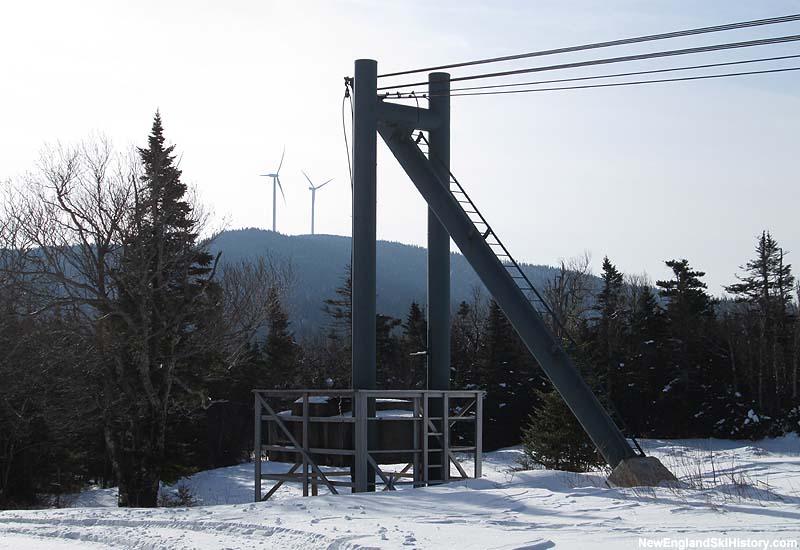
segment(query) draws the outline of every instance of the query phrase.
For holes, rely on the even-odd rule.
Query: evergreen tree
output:
[[[412,389],[427,389],[427,358],[425,353],[427,349],[427,322],[424,311],[415,300],[410,307],[405,321],[402,326],[403,330],[402,337],[402,351],[403,357],[402,362],[404,372],[399,375],[402,380],[402,387]]]
[[[665,350],[669,358],[664,370],[666,382],[662,389],[658,407],[659,431],[666,436],[681,437],[697,432],[710,433],[714,415],[711,411],[717,404],[716,396],[720,386],[715,381],[718,371],[718,358],[708,353],[709,348],[716,347],[714,329],[714,301],[706,291],[706,284],[700,280],[706,273],[693,270],[686,259],[665,262],[673,271],[673,279],[657,282],[661,295],[667,302],[666,315],[669,343]]]
[[[342,285],[336,289],[336,297],[324,300],[323,310],[328,314],[332,322],[328,335],[330,346],[328,372],[336,387],[351,387],[352,293],[352,282],[351,267],[348,263]],[[397,371],[401,363],[400,356],[400,345],[393,331],[401,324],[401,321],[390,316],[378,313],[376,317],[376,358],[377,382],[379,386],[389,389],[394,387],[403,376]]]
[[[604,464],[604,461],[562,398],[554,389],[548,392],[538,391],[537,396],[539,404],[529,417],[522,433],[522,448],[524,457],[521,461],[521,468],[532,469],[536,463],[548,469],[564,470],[576,472],[585,472]]]
[[[615,387],[625,381],[620,379],[619,370],[624,364],[623,345],[625,317],[624,313],[623,286],[623,276],[610,261],[607,256],[603,259],[601,279],[603,286],[597,297],[597,305],[593,308],[599,313],[595,329],[596,334],[593,347],[595,363],[599,369],[598,380],[607,399],[613,400],[617,392]]]
[[[144,171],[137,194],[130,231],[123,239],[120,263],[112,275],[118,290],[116,303],[98,330],[99,347],[110,363],[105,380],[106,442],[119,479],[119,506],[156,506],[160,478],[166,467],[166,436],[170,414],[182,408],[177,399],[181,390],[202,393],[202,388],[191,387],[202,375],[194,367],[205,323],[215,315],[219,301],[219,287],[212,280],[212,256],[198,244],[197,220],[185,196],[187,190],[175,161],[174,146],[166,146],[160,114],[156,112],[147,148],[138,149]]]
[[[272,286],[269,291],[269,305],[267,317],[267,325],[268,331],[264,351],[271,387],[283,389],[293,387],[301,374],[297,368],[297,362],[299,349],[289,328],[290,323],[288,315],[283,308],[279,290]]]
[[[478,376],[480,387],[487,392],[484,408],[485,421],[484,426],[484,443],[488,450],[519,443],[521,426],[535,402],[535,388],[541,387],[543,381],[541,371],[516,333],[497,303],[492,300],[489,305],[488,317],[485,324]]]
[[[262,346],[253,340],[248,346],[241,359],[231,368],[219,369],[210,381],[208,391],[212,401],[203,418],[203,426],[206,430],[205,439],[205,447],[206,453],[199,467],[203,469],[211,469],[235,465],[249,459],[253,442],[253,389],[267,389],[275,387],[275,377],[271,375]]]
[[[395,329],[401,325],[401,320],[382,314],[376,314],[376,354],[377,386],[382,389],[397,389],[403,379],[401,355],[401,344],[395,333]]]
[[[352,288],[351,265],[347,264],[342,283],[335,291],[335,297],[324,300],[323,310],[329,317],[331,321],[327,336],[328,340],[328,345],[325,356],[325,378],[331,380],[335,388],[351,388],[351,367],[352,359],[351,355],[352,321]]]
[[[668,301],[667,312],[668,319],[674,324],[685,322],[692,324],[697,323],[699,320],[713,316],[713,308],[714,300],[706,293],[707,285],[700,280],[706,273],[692,270],[686,259],[665,261],[665,263],[673,272],[674,279],[656,282],[657,286],[661,289],[660,294]]]
[[[329,335],[330,338],[340,340],[349,347],[352,331],[352,276],[349,262],[346,267],[341,286],[337,287],[335,291],[336,296],[324,300],[323,311],[331,318],[331,325]]]
[[[455,389],[474,389],[478,387],[477,360],[481,345],[481,331],[474,321],[475,314],[472,307],[466,301],[462,301],[459,306],[452,320],[451,333],[451,356],[452,384]]]
[[[725,287],[736,299],[749,305],[757,318],[754,337],[748,341],[755,347],[749,352],[756,359],[757,401],[759,409],[773,415],[778,415],[792,399],[793,382],[793,337],[795,317],[792,311],[792,293],[795,279],[791,271],[791,264],[786,263],[784,251],[768,231],[763,231],[756,246],[756,257],[741,268],[747,273],[737,277],[739,282]]]
[[[667,333],[664,314],[652,289],[648,286],[643,286],[638,292],[629,315],[629,331],[627,337],[628,355],[623,370],[627,397],[618,401],[618,405],[629,426],[635,435],[654,435],[654,428],[656,421],[653,408],[660,397],[661,389],[669,382],[661,379],[666,369],[664,352]]]

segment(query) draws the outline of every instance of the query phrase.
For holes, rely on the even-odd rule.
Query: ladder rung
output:
[[[502,251],[493,251],[503,267],[510,271],[516,270],[518,274],[508,273],[514,281],[518,288],[524,293],[527,300],[539,314],[543,315],[536,304],[540,305],[549,312],[549,308],[529,280],[527,276],[514,259],[507,251],[499,238],[486,221],[455,176],[450,171],[447,189],[455,199],[458,204],[462,205],[462,210],[473,224],[476,230],[480,231],[485,243],[491,247],[500,247]],[[430,158],[429,149],[429,144],[422,131],[411,135],[425,156]],[[423,432],[429,437],[441,437],[444,433],[438,432]],[[474,450],[474,447],[463,447],[458,450]],[[431,465],[428,467],[442,467],[442,465]],[[472,216],[478,216],[479,219],[473,219]],[[494,242],[488,241],[491,236]],[[440,451],[437,449],[430,452]]]

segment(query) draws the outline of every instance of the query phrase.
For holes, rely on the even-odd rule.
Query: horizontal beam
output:
[[[328,417],[308,417],[308,422],[313,423],[354,423],[355,421],[354,417],[334,416]],[[304,422],[304,416],[288,415],[280,415],[279,412],[278,418],[274,418],[270,415],[262,415],[262,420],[269,421],[276,421],[278,420],[286,422]]]
[[[461,390],[367,390],[361,390],[360,393],[373,397],[392,397],[399,398],[406,397],[411,398],[416,397],[420,398],[426,395],[430,398],[434,398],[446,396],[451,399],[456,398],[474,398],[487,394],[482,390],[471,391]]]
[[[410,129],[418,129],[428,131],[438,128],[441,124],[441,117],[435,114],[428,109],[404,105],[383,101],[378,103],[377,114],[379,121],[388,124],[401,126]]]
[[[302,473],[292,473],[278,474],[265,473],[261,475],[262,479],[273,480],[294,481],[303,479],[307,476],[310,479],[319,479],[318,475],[313,473],[309,473],[308,476]],[[347,471],[334,471],[330,472],[326,471],[324,473],[326,478],[339,477],[348,477],[352,475],[348,469]]]
[[[315,389],[293,390],[280,390],[258,389],[253,389],[251,393],[256,393],[263,396],[284,397],[289,397],[294,396],[298,397],[304,394],[311,396],[346,397],[352,397],[354,390],[333,390]]]
[[[304,478],[303,474],[292,474],[291,476],[287,474],[263,474],[262,479],[270,481],[277,481],[281,484],[288,482],[299,482]],[[354,483],[350,481],[337,480],[333,479],[328,479],[327,482],[330,486],[334,486],[353,487]]]
[[[420,398],[427,394],[430,397],[442,397],[446,394],[450,399],[459,398],[474,398],[485,395],[487,391],[479,390],[472,391],[464,390],[449,390],[445,391],[439,390],[321,390],[317,389],[297,390],[275,390],[255,389],[251,392],[262,396],[287,398],[294,397],[298,398],[304,395],[329,397],[334,398],[352,398],[356,392],[372,397],[379,398],[383,397],[388,398],[412,398],[416,397]]]
[[[343,416],[332,416],[328,417],[308,417],[308,423],[354,423],[355,419],[351,416],[347,417]],[[400,421],[422,421],[422,416],[372,416],[367,419],[369,422]],[[261,420],[275,422],[279,420],[285,422],[303,422],[303,416],[280,415],[276,418],[269,415],[262,415]],[[476,420],[476,416],[454,416],[447,419],[452,422],[461,421],[466,421],[471,422]],[[430,416],[429,420],[442,420],[442,417],[436,417]],[[404,413],[413,413],[413,411],[404,411]]]
[[[316,455],[354,455],[354,450],[345,449],[313,448],[309,448],[307,452]],[[268,445],[264,444],[261,449],[274,452],[297,453],[302,454],[306,451],[299,447],[276,445]]]

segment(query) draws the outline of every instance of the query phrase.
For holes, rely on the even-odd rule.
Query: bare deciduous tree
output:
[[[594,284],[590,266],[591,255],[585,251],[582,255],[567,259],[561,259],[554,277],[546,282],[544,290],[544,298],[559,322],[553,328],[557,336],[564,337],[561,333],[563,327],[570,332],[574,332],[591,309],[590,298],[594,290]]]
[[[155,506],[166,444],[166,426],[171,414],[186,407],[174,407],[182,394],[201,407],[208,399],[203,390],[203,377],[209,371],[209,356],[227,366],[234,365],[267,316],[269,289],[286,289],[291,282],[291,268],[266,260],[226,267],[220,279],[216,273],[219,258],[208,254],[214,237],[195,240],[208,232],[208,218],[194,203],[176,178],[181,174],[170,162],[171,147],[157,153],[170,161],[165,164],[179,175],[173,178],[178,190],[168,190],[156,176],[144,174],[141,161],[134,154],[118,155],[106,139],[89,140],[75,147],[45,148],[36,171],[3,191],[0,215],[0,274],[5,285],[23,293],[33,315],[66,314],[72,320],[70,336],[83,351],[86,391],[95,392],[103,416],[106,445],[120,481],[120,505]]]

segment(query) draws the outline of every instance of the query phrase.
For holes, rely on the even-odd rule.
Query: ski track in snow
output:
[[[203,505],[191,508],[125,509],[98,505],[114,503],[114,490],[89,490],[74,499],[78,508],[0,512],[0,549],[104,550],[125,548],[151,550],[268,549],[398,549],[457,548],[467,550],[543,550],[551,548],[638,548],[638,538],[687,537],[698,539],[711,536],[797,540],[800,536],[800,438],[793,436],[753,443],[718,440],[643,441],[645,449],[695,488],[677,489],[659,488],[621,489],[609,488],[602,473],[580,474],[542,470],[511,472],[519,449],[506,449],[484,455],[484,478],[435,487],[370,494],[299,498],[299,487],[284,487],[268,502],[252,504],[252,464],[202,472],[186,480]],[[279,471],[287,466],[264,462],[264,468]]]

